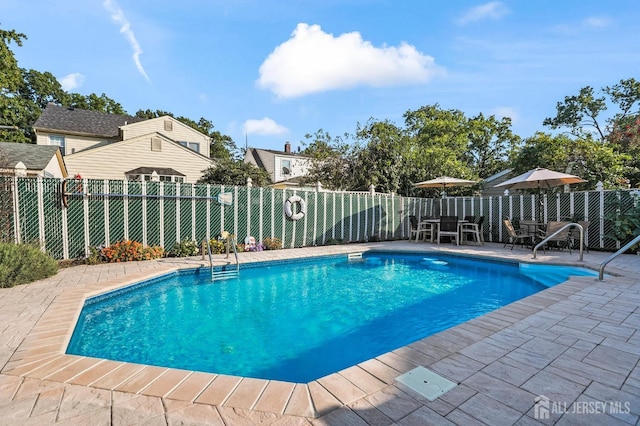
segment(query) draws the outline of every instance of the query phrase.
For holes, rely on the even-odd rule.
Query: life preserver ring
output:
[[[284,212],[286,216],[292,220],[298,220],[302,218],[306,213],[306,201],[299,196],[295,195],[288,198],[285,203],[284,208]],[[297,213],[293,213],[293,206],[295,203],[299,203],[299,210]]]
[[[65,180],[63,180],[61,184],[61,199],[63,207],[67,208],[68,207],[67,188],[67,181]]]

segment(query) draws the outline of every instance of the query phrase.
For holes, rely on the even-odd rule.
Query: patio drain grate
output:
[[[443,394],[457,386],[457,384],[425,368],[420,366],[396,378],[396,380],[407,386],[430,401],[434,400]]]

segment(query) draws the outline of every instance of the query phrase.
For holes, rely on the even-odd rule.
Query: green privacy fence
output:
[[[5,241],[38,242],[57,259],[87,257],[92,246],[106,245],[125,239],[135,240],[147,245],[159,245],[169,249],[178,241],[186,239],[198,241],[215,237],[226,231],[236,235],[241,243],[250,234],[259,242],[267,238],[279,238],[284,248],[322,245],[340,242],[405,239],[411,234],[409,216],[470,215],[485,217],[483,229],[486,241],[504,241],[507,236],[501,221],[505,217],[518,220],[542,218],[545,222],[551,220],[589,220],[588,247],[608,250],[620,247],[620,242],[609,236],[613,230],[612,215],[626,211],[638,201],[631,191],[591,191],[545,196],[540,199],[532,195],[518,195],[494,197],[462,197],[438,199],[413,198],[382,194],[305,191],[299,190],[153,182],[140,182],[116,180],[88,180],[0,177],[0,238]],[[286,217],[283,208],[286,200],[293,195],[299,195],[306,203],[306,213],[303,218],[294,221]],[[231,199],[230,205],[223,203],[224,199]]]

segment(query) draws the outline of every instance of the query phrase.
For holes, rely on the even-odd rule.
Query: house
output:
[[[49,104],[33,125],[37,145],[54,146],[59,147],[65,161],[69,174],[89,178],[141,180],[152,180],[195,183],[212,163],[209,157],[210,138],[175,119],[169,116],[147,119],[126,115],[111,114],[95,111],[84,110]]]
[[[289,142],[285,142],[284,151],[271,150],[254,148],[248,148],[245,154],[244,163],[250,163],[267,171],[270,175],[273,186],[282,188],[292,186],[299,186],[301,178],[307,175],[311,162],[310,158],[296,153],[291,152],[291,146]]]
[[[481,181],[482,185],[481,196],[501,196],[505,194],[505,188],[501,187],[495,187],[499,184],[508,180],[511,176],[512,169],[506,169],[502,171],[493,175]]]
[[[65,162],[58,146],[42,146],[24,143],[20,143],[0,142],[0,175],[33,176],[38,176],[54,178],[66,178],[68,174]]]

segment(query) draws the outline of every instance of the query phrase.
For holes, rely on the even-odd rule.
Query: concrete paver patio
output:
[[[456,424],[640,424],[640,256],[622,255],[610,264],[606,270],[617,275],[600,282],[593,277],[578,277],[437,334],[305,385],[155,367],[63,354],[85,297],[165,272],[203,264],[198,258],[83,266],[64,269],[49,279],[0,291],[0,424],[71,424],[156,425],[192,424],[391,425]],[[240,254],[240,262],[248,262],[362,251],[372,248],[389,250],[446,251],[538,262],[577,264],[577,254],[556,251],[543,253],[534,261],[529,250],[518,247],[512,251],[497,243],[478,247],[423,244],[402,241],[283,250]],[[394,379],[420,365],[460,384],[434,401],[429,401]],[[583,266],[597,267],[610,253],[587,252]],[[224,262],[223,256],[216,256],[216,262]]]

